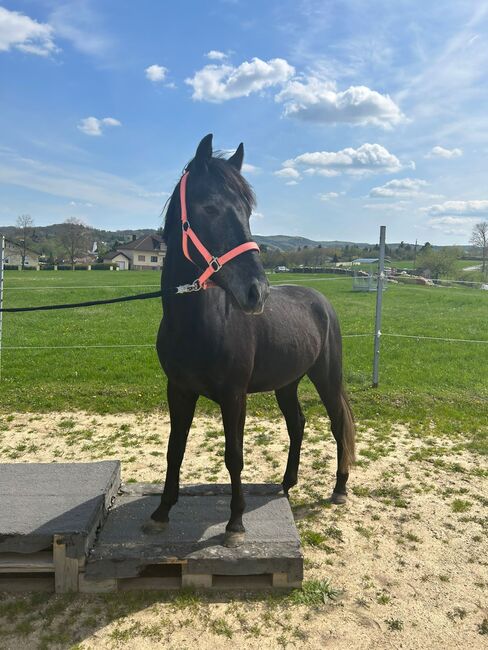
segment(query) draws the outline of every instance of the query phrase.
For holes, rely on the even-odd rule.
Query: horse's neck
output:
[[[176,295],[172,295],[177,286],[193,283],[201,273],[200,268],[186,259],[183,254],[180,243],[174,239],[169,243],[163,269],[162,278],[164,317],[173,327],[185,329],[185,331],[189,328],[194,331],[196,318],[201,324],[206,321],[209,311],[214,312],[214,302],[219,299],[220,289],[212,289],[195,293]]]
[[[174,235],[168,243],[167,252],[164,262],[162,277],[162,288],[166,290],[170,290],[184,284],[191,284],[200,274],[198,267],[185,258],[182,250],[181,237],[179,241]]]

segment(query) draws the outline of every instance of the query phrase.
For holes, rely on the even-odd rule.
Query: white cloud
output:
[[[146,189],[129,179],[110,174],[98,169],[90,169],[82,167],[72,167],[68,164],[52,165],[40,161],[22,157],[10,151],[0,150],[0,182],[33,190],[49,195],[79,202],[89,203],[99,208],[130,215],[139,214],[157,215],[161,209],[161,198],[141,198]]]
[[[321,151],[305,153],[283,163],[284,169],[291,169],[296,171],[295,166],[307,166],[304,173],[314,175],[335,176],[341,173],[354,174],[358,175],[376,173],[394,173],[400,171],[406,167],[415,168],[413,161],[404,166],[397,157],[382,146],[378,144],[365,143],[356,149],[350,147],[336,152]]]
[[[406,178],[402,179],[394,179],[381,186],[372,188],[369,193],[370,197],[388,198],[395,197],[414,197],[423,195],[422,189],[429,185],[426,181],[419,179]]]
[[[338,198],[340,195],[344,194],[343,192],[339,193],[335,192],[330,192],[326,193],[321,193],[318,195],[321,201],[328,201],[332,199]]]
[[[462,156],[463,154],[462,149],[458,148],[448,149],[441,146],[436,146],[431,149],[431,151],[424,157],[429,158],[441,158],[450,159]]]
[[[366,204],[363,204],[363,208],[377,211],[392,212],[403,212],[407,210],[408,202],[404,201],[397,201],[397,202]]]
[[[371,124],[385,128],[389,128],[406,120],[400,109],[388,95],[383,95],[365,86],[351,86],[346,91],[337,92],[334,84],[330,82],[324,82],[312,76],[303,80],[292,80],[286,86],[276,97],[276,101],[284,103],[284,115],[305,121],[325,124],[344,123],[363,125]]]
[[[143,198],[158,198],[168,196],[170,195],[170,193],[165,191],[143,191],[145,192],[141,192],[137,195]]]
[[[109,117],[99,119],[95,117],[89,117],[81,120],[78,125],[78,129],[87,135],[94,136],[98,136],[102,135],[102,126],[121,126],[121,122],[115,118]]]
[[[457,200],[455,201],[447,201],[441,204],[436,204],[426,208],[427,213],[434,217],[446,216],[461,217],[475,217],[488,216],[488,200],[470,200],[466,201],[462,200]]]
[[[164,80],[168,71],[166,67],[156,64],[152,64],[154,65],[148,66],[145,70],[146,78],[153,82],[160,82]]]
[[[297,170],[292,167],[285,167],[280,170],[274,172],[274,176],[275,175],[282,178],[289,179],[299,179],[301,178],[300,174]]]
[[[264,218],[264,214],[260,212],[256,211],[253,211],[251,214],[250,218],[254,220],[261,220]]]
[[[53,42],[53,30],[52,26],[46,23],[40,23],[23,14],[0,7],[0,51],[8,51],[13,48],[24,52],[41,56],[47,56],[59,50]]]
[[[73,47],[85,54],[100,57],[106,57],[114,47],[113,39],[106,34],[101,23],[101,16],[94,8],[89,0],[70,0],[70,2],[59,3],[49,16],[50,23],[53,27],[57,36],[69,40]]]
[[[251,93],[261,91],[268,87],[284,83],[293,76],[295,69],[284,60],[280,58],[272,59],[266,62],[256,57],[249,62],[245,61],[237,67],[227,64],[219,65],[208,65],[196,72],[194,76],[184,81],[193,88],[192,98],[196,100],[218,103],[231,99],[250,95]]]
[[[70,201],[69,205],[75,207],[83,207],[92,208],[94,207],[92,203],[86,202],[82,202]]]
[[[228,54],[225,53],[217,50],[211,50],[205,54],[206,57],[211,60],[223,60],[228,58]]]
[[[254,165],[247,163],[243,163],[242,168],[242,172],[250,174],[257,173],[260,171],[260,168]]]
[[[447,216],[445,217],[438,217],[430,219],[427,223],[432,229],[441,231],[447,235],[467,235],[471,232],[473,227],[478,220],[476,217],[455,217]]]

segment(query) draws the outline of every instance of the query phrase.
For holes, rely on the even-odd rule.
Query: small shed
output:
[[[379,262],[379,258],[358,258],[353,260],[352,259],[353,275],[353,291],[373,292],[377,291],[378,276],[379,272],[378,268]],[[386,281],[383,284],[383,291],[386,287]],[[384,261],[389,261],[386,257]]]

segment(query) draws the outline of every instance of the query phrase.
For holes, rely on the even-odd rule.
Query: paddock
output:
[[[268,590],[170,589],[81,594],[2,594],[0,602],[0,643],[7,647],[154,648],[247,646],[252,648],[303,647],[365,648],[378,647],[482,647],[488,627],[487,509],[488,477],[486,469],[488,405],[486,381],[487,344],[464,341],[485,339],[486,292],[469,289],[393,285],[385,295],[379,390],[370,390],[374,295],[352,293],[351,279],[316,276],[302,279],[326,294],[339,311],[343,332],[345,336],[346,379],[358,422],[358,462],[351,476],[348,505],[334,509],[325,502],[333,479],[335,449],[327,423],[310,387],[304,381],[301,398],[307,419],[298,486],[290,491],[290,504],[303,552],[303,587],[271,596]],[[70,463],[120,460],[124,485],[161,485],[169,424],[164,397],[164,380],[154,357],[154,329],[161,313],[156,300],[140,304],[80,311],[74,323],[66,313],[5,317],[0,426],[0,463]],[[253,484],[281,482],[289,440],[273,398],[264,394],[250,399],[246,431],[243,481]],[[107,275],[66,273],[60,285],[59,274],[34,274],[42,280],[13,272],[6,277],[6,300],[10,305],[69,301],[83,293],[103,297],[127,294],[127,275],[109,274],[117,289],[103,287]],[[223,460],[223,433],[216,409],[203,399],[199,404],[182,470],[182,484],[223,484],[229,481]],[[134,292],[148,290],[155,277],[141,273],[135,279]],[[275,282],[298,281],[285,274],[272,277]],[[121,343],[140,347],[110,347]]]
[[[422,432],[415,426],[385,423],[375,427],[359,423],[357,465],[352,475],[349,502],[345,507],[330,507],[326,502],[334,469],[334,447],[326,420],[309,413],[298,487],[290,491],[290,504],[303,549],[303,589],[272,596],[248,586],[243,590],[137,590],[92,594],[3,594],[0,603],[0,628],[5,646],[65,648],[79,643],[82,648],[176,647],[180,644],[225,648],[232,644],[271,648],[299,643],[317,648],[328,642],[340,648],[400,645],[406,648],[431,647],[482,647],[484,622],[488,615],[486,597],[488,539],[486,525],[488,478],[481,451],[482,440],[435,429]],[[2,462],[26,463],[96,462],[120,458],[124,485],[159,485],[169,424],[166,413],[101,415],[79,411],[31,414],[13,413],[0,417]],[[248,483],[275,483],[281,478],[289,439],[280,416],[250,416],[245,439],[245,467],[242,480]],[[222,484],[227,482],[220,421],[212,416],[199,414],[192,430],[182,471],[182,484]]]

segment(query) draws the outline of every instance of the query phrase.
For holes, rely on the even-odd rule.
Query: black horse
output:
[[[248,393],[274,390],[288,429],[290,445],[283,485],[286,494],[296,484],[305,420],[297,395],[297,386],[305,374],[309,376],[327,410],[337,445],[338,468],[331,503],[345,503],[349,468],[354,459],[355,426],[342,381],[341,334],[336,314],[324,296],[312,289],[299,286],[269,287],[258,251],[249,250],[231,260],[212,276],[216,286],[184,295],[174,295],[173,290],[177,285],[192,284],[201,271],[183,255],[180,182],[175,189],[168,205],[164,230],[167,252],[162,276],[163,316],[157,339],[158,356],[168,379],[167,393],[171,426],[167,455],[167,472],[161,503],[144,527],[147,532],[160,532],[169,520],[169,511],[178,500],[180,468],[198,396],[203,395],[220,404],[225,434],[225,461],[232,484],[231,515],[226,528],[224,545],[237,546],[244,541],[243,513],[245,505],[241,483],[243,463],[243,437]],[[252,241],[249,220],[254,203],[253,191],[240,173],[243,160],[243,145],[227,160],[213,156],[211,133],[200,142],[195,157],[187,166],[186,206],[191,227],[212,255],[219,256],[243,243]],[[208,267],[196,247],[190,242],[187,253],[202,269]]]

